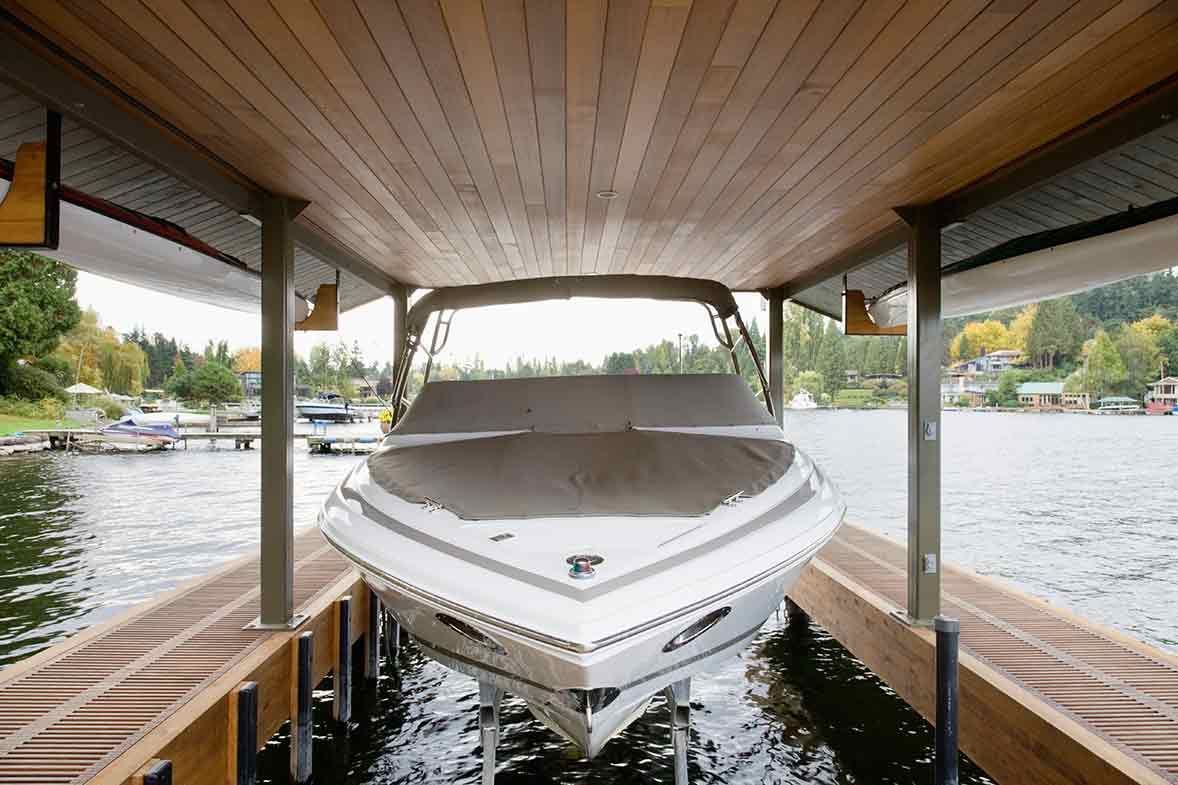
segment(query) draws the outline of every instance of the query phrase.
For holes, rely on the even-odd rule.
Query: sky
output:
[[[518,357],[599,362],[610,352],[647,346],[663,339],[694,334],[714,344],[708,319],[702,307],[692,303],[590,300],[578,299],[522,305],[498,306],[462,311],[454,318],[450,340],[442,356],[445,362],[468,362],[478,355],[487,367],[501,367]],[[78,271],[77,300],[82,307],[95,309],[102,323],[123,334],[140,325],[149,334],[157,332],[173,337],[198,352],[210,341],[228,340],[232,350],[260,344],[260,316],[205,304]],[[295,350],[304,357],[315,343],[358,342],[366,360],[379,363],[392,358],[392,300],[384,298],[341,314],[339,332],[295,333]],[[763,299],[757,294],[736,295],[743,319],[749,323],[756,320],[764,331],[767,315]]]

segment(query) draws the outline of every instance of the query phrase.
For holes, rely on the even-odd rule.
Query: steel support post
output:
[[[779,287],[768,291],[769,309],[769,323],[768,362],[770,396],[774,415],[779,426],[784,427],[784,380],[783,345],[784,290]]]
[[[499,736],[499,711],[502,691],[492,684],[480,680],[479,684],[480,706],[480,734],[483,754],[482,785],[494,785],[496,762],[496,753]]]
[[[399,286],[392,295],[394,307],[393,324],[393,376],[394,382],[399,376],[406,346],[408,339],[407,316],[408,312],[408,288],[404,286]],[[402,409],[402,401],[393,401],[394,426]]]
[[[293,624],[293,454],[294,390],[293,381],[294,257],[290,225],[293,217],[290,202],[286,198],[270,196],[264,200],[262,229],[262,369],[266,380],[262,390],[261,503],[261,568],[260,627],[285,627]]]
[[[938,615],[934,621],[936,640],[936,682],[935,785],[958,785],[959,780],[958,765],[958,655],[960,626],[958,620]]]
[[[941,293],[941,233],[935,206],[919,206],[898,211],[910,228],[908,251],[908,314],[907,337],[908,401],[908,570],[907,615],[913,621],[928,623],[940,612],[941,512],[941,412],[940,379],[942,356]]]
[[[674,755],[674,785],[688,785],[688,747],[690,731],[690,679],[684,679],[665,687],[665,693],[671,714],[672,743]]]

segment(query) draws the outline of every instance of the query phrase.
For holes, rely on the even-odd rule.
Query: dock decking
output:
[[[942,613],[961,620],[960,719],[961,748],[1000,783],[1178,783],[1178,658],[1025,594],[998,581],[946,564],[942,576]],[[928,719],[934,715],[934,637],[931,630],[913,628],[895,616],[906,603],[905,550],[901,544],[854,526],[844,526],[790,594],[795,601]]]
[[[83,782],[125,783],[153,757],[172,759],[176,783],[219,783],[228,779],[228,695],[242,680],[258,681],[260,744],[289,716],[289,640],[307,629],[315,629],[316,677],[321,678],[334,662],[333,600],[357,588],[355,572],[313,529],[298,536],[295,543],[295,602],[310,618],[298,632],[261,632],[242,629],[258,615],[258,560],[244,558],[107,623],[90,628],[33,657],[0,671],[0,783],[52,785]],[[352,603],[352,618],[363,618],[363,602]],[[265,668],[275,666],[288,672],[267,678]],[[363,623],[352,623],[351,630],[363,631]]]
[[[292,643],[307,629],[314,633],[312,679],[321,679],[339,658],[337,598],[350,594],[350,644],[364,631],[368,594],[349,566],[312,529],[296,537],[296,604],[310,617],[297,632],[261,632],[242,629],[257,615],[257,560],[245,558],[0,672],[0,785],[134,782],[136,773],[156,757],[171,760],[176,783],[233,782],[232,693],[244,680],[258,683],[258,744],[263,743],[291,714]],[[946,565],[943,577],[945,613],[961,619],[960,729],[963,750],[1002,783],[1178,783],[1178,658],[1084,620],[995,581]],[[927,718],[934,712],[933,636],[930,630],[911,627],[896,617],[906,593],[904,548],[895,542],[847,525],[806,572],[792,598]]]

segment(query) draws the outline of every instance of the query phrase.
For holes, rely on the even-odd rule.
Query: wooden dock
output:
[[[297,631],[263,632],[242,629],[257,615],[257,559],[244,558],[109,622],[89,629],[0,673],[0,785],[94,783],[138,785],[152,761],[170,760],[175,783],[236,783],[239,686],[256,682],[256,736],[248,736],[258,748],[298,709],[296,666],[300,635],[312,632],[310,685],[337,667],[342,639],[357,643],[371,624],[368,592],[353,570],[312,529],[296,538],[295,602],[309,618]],[[1102,628],[995,581],[947,565],[944,574],[944,613],[961,619],[960,724],[962,749],[1000,783],[1178,783],[1178,659],[1116,632]],[[910,627],[896,616],[906,592],[904,550],[898,543],[847,525],[806,571],[792,598],[928,719],[934,713],[934,637],[929,629]]]
[[[1101,783],[1178,783],[1178,657],[1086,620],[999,582],[947,564],[942,575],[942,612],[961,621],[959,720],[961,748],[999,783]],[[791,593],[792,599],[930,721],[935,715],[934,636],[931,630],[909,626],[897,616],[906,603],[905,547],[891,540],[848,524],[824,550]]]
[[[171,761],[175,783],[234,783],[236,715],[230,708],[236,688],[247,681],[257,683],[257,745],[263,744],[293,714],[295,657],[300,634],[313,632],[311,686],[335,668],[339,651],[339,597],[352,595],[348,607],[350,642],[358,640],[367,627],[368,592],[350,566],[313,529],[297,537],[295,545],[295,602],[308,618],[297,631],[265,632],[244,629],[258,614],[258,561],[246,557],[111,621],[86,630],[37,655],[0,671],[0,783],[7,785],[60,785],[85,782],[135,785],[137,774],[156,758]]]

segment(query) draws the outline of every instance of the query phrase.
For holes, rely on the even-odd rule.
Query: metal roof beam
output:
[[[371,285],[384,295],[394,295],[405,286],[376,268],[370,263],[336,240],[315,227],[304,222],[296,222],[291,224],[291,231],[294,242],[324,262],[340,270],[347,272]]]
[[[898,219],[897,222],[850,249],[822,263],[808,272],[785,283],[783,287],[785,298],[791,298],[799,293],[819,284],[863,266],[907,243],[909,234],[908,227]],[[821,310],[808,306],[822,314]]]
[[[115,141],[150,163],[181,179],[199,191],[239,212],[260,215],[264,190],[234,174],[232,169],[144,107],[123,94],[96,74],[80,66],[76,75],[29,44],[25,36],[18,32],[22,24],[6,12],[0,11],[0,78],[46,106]],[[37,41],[67,63],[71,58],[48,41]]]
[[[964,220],[977,211],[1006,200],[1155,130],[1178,117],[1178,76],[1163,82],[1126,101],[1058,139],[1006,165],[971,185],[940,200],[936,205],[938,218],[942,226]]]
[[[0,8],[0,81],[6,82],[42,104],[111,139],[153,165],[185,182],[196,190],[244,216],[260,217],[267,192],[197,142],[113,85],[8,12]],[[374,286],[383,294],[390,294],[403,284],[313,225],[298,221],[290,227],[295,242],[325,262]]]

